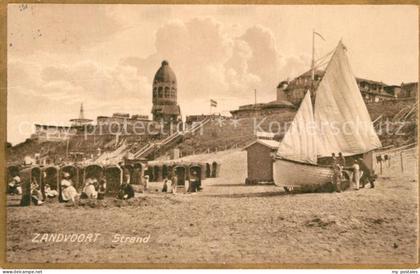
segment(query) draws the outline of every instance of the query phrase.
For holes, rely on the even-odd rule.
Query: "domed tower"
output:
[[[170,67],[168,62],[165,60],[161,62],[161,67],[157,71],[154,77],[153,84],[153,109],[152,107],[153,120],[158,122],[163,121],[166,126],[169,125],[174,124],[181,120],[181,114],[179,105],[177,103],[177,82],[175,74]]]

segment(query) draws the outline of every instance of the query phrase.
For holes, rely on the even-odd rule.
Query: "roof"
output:
[[[243,111],[258,111],[271,108],[290,108],[294,109],[296,108],[291,102],[284,100],[277,100],[266,103],[251,104],[239,106],[239,109],[230,111],[233,115],[233,113],[237,113]]]
[[[35,124],[36,127],[50,128],[61,129],[61,128],[66,129],[70,129],[73,127],[67,126],[63,126],[49,125]]]
[[[278,141],[272,140],[258,139],[253,142],[247,145],[247,146],[243,148],[246,149],[253,145],[258,143],[259,144],[263,145],[272,149],[276,149],[278,148],[280,143]]]
[[[365,82],[369,84],[384,86],[387,86],[387,84],[386,84],[381,81],[376,81],[363,78],[357,77],[356,76],[356,80],[358,83]]]
[[[70,119],[70,122],[83,122],[81,123],[85,122],[89,122],[93,121],[92,119],[88,119],[84,118],[83,119],[77,118],[73,119]]]
[[[376,81],[358,77],[355,77],[357,82],[365,82],[370,84],[374,84],[383,86],[387,86],[388,85],[380,81]],[[311,76],[312,74],[312,70],[309,70],[305,72],[293,79],[292,81],[294,81],[299,78],[304,77]],[[320,69],[315,69],[314,74],[315,75],[317,75],[323,77],[325,73],[325,71]],[[280,87],[280,84],[284,82],[284,81],[279,84]]]
[[[402,89],[406,88],[410,88],[415,87],[418,85],[418,82],[411,82],[409,83],[402,83],[401,86]]]
[[[263,108],[280,107],[286,107],[295,108],[295,106],[290,102],[286,100],[274,100],[276,101],[272,101],[263,105]]]
[[[169,83],[173,82],[173,84],[176,84],[176,78],[175,74],[169,65],[168,61],[164,60],[163,62],[162,60],[161,66],[157,71],[154,77],[154,83],[159,82],[164,82]]]

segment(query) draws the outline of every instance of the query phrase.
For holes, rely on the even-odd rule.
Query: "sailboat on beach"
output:
[[[314,108],[312,107],[311,96],[309,90],[306,94],[293,121],[280,144],[273,165],[273,175],[275,184],[279,186],[288,187],[321,186],[331,181],[333,173],[332,167],[318,164],[319,158],[330,157],[332,153],[342,152],[344,156],[359,155],[366,153],[382,146],[373,126],[371,119],[351,69],[346,53],[345,47],[340,40],[328,64],[324,75],[316,91]]]

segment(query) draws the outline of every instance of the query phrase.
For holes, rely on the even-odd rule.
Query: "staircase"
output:
[[[184,132],[177,132],[156,143],[150,143],[146,145],[133,154],[135,159],[144,158],[148,158],[157,152],[164,152],[168,150],[175,144],[183,140],[184,136],[194,133],[200,129],[212,119],[208,118],[196,124],[192,128],[182,131]]]

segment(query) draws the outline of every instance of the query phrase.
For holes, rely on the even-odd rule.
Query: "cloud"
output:
[[[48,66],[44,68],[34,68],[31,63],[26,63],[22,61],[9,62],[9,83],[11,79],[14,85],[8,88],[8,122],[15,125],[22,121],[30,121],[34,123],[49,123],[66,124],[69,119],[77,117],[80,103],[84,103],[88,118],[95,118],[90,115],[110,115],[114,112],[127,112],[132,114],[139,113],[146,114],[150,112],[151,92],[151,84],[146,77],[139,77],[135,68],[126,65],[106,66],[90,61],[84,61],[69,65],[53,66]],[[17,127],[10,127],[9,137],[14,143],[17,135]],[[37,120],[32,119],[37,116]],[[27,133],[25,137],[30,137]]]
[[[185,21],[179,20],[168,21],[156,30],[154,39],[155,51],[144,57],[132,55],[123,58],[115,64],[84,58],[74,59],[65,57],[66,63],[55,59],[59,55],[46,53],[50,47],[59,47],[58,52],[67,50],[67,46],[60,43],[61,35],[75,31],[80,47],[88,47],[92,44],[106,39],[120,28],[109,17],[106,10],[99,10],[99,14],[93,15],[88,7],[78,18],[89,16],[97,16],[96,22],[102,22],[110,27],[110,32],[103,31],[102,27],[86,25],[78,23],[66,24],[66,30],[60,32],[57,26],[49,26],[55,37],[50,44],[37,43],[33,48],[41,51],[29,59],[26,55],[9,57],[8,72],[8,82],[14,87],[9,89],[8,114],[11,123],[25,113],[40,122],[47,122],[52,114],[57,121],[65,122],[77,116],[80,103],[84,103],[86,114],[89,118],[96,118],[89,115],[110,115],[114,112],[150,114],[152,98],[152,83],[154,75],[163,60],[168,60],[177,77],[179,100],[183,115],[207,113],[208,99],[216,99],[219,103],[219,110],[225,114],[242,104],[252,103],[254,99],[254,89],[258,89],[258,100],[267,102],[275,99],[275,89],[277,84],[291,73],[303,71],[307,60],[303,57],[282,57],[277,47],[275,37],[269,29],[259,25],[246,28],[239,34],[230,32],[226,26],[213,18],[207,17],[194,18]],[[95,41],[89,41],[88,36],[98,27]],[[71,12],[60,20],[68,20],[72,16],[77,16]],[[39,20],[40,13],[36,12],[38,22],[50,22],[50,19]],[[25,40],[21,40],[27,48],[30,44]],[[37,62],[35,57],[43,59],[43,62]],[[72,51],[82,49],[77,47]],[[17,44],[15,50],[19,48]]]
[[[282,80],[283,79],[289,78],[290,80],[298,76],[306,71],[310,68],[310,57],[307,55],[301,55],[299,56],[288,56],[281,59],[281,64],[279,74]]]
[[[122,29],[122,25],[112,17],[108,10],[105,6],[91,5],[83,5],[83,8],[77,5],[50,5],[28,4],[10,4],[8,7],[8,34],[9,54],[18,56],[29,55],[42,51],[49,51],[51,50],[65,52],[79,52],[87,47],[94,46],[110,37]]]
[[[231,105],[236,106],[234,99],[243,101],[244,97],[253,103],[253,90],[258,89],[261,100],[275,100],[275,88],[278,82],[289,76],[287,72],[302,71],[305,65],[305,60],[298,58],[286,58],[282,57],[277,47],[275,38],[271,30],[260,25],[252,26],[239,35],[235,36],[226,32],[223,24],[212,18],[194,18],[184,22],[180,20],[171,21],[164,24],[156,31],[155,42],[155,52],[143,58],[131,56],[122,59],[120,64],[136,67],[139,76],[145,77],[151,81],[162,60],[168,60],[178,79],[178,86],[179,94],[188,98],[199,96],[206,98],[231,98]],[[188,104],[185,108],[190,111]]]

